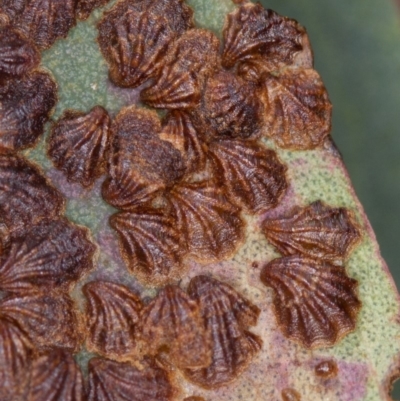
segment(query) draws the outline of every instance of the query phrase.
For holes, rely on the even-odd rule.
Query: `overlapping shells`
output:
[[[36,144],[57,100],[57,86],[48,72],[39,69],[40,51],[49,47],[58,39],[65,37],[78,18],[86,19],[94,8],[107,4],[108,0],[25,0],[3,0],[0,9],[0,290],[6,293],[0,302],[0,400],[98,401],[130,399],[140,401],[171,401],[180,393],[173,378],[175,368],[187,379],[208,390],[231,382],[242,373],[262,347],[262,340],[247,329],[256,325],[260,310],[234,289],[206,274],[192,279],[186,291],[177,285],[191,259],[204,264],[230,258],[244,240],[245,226],[244,214],[259,215],[277,206],[288,186],[285,164],[259,140],[267,135],[280,147],[296,150],[316,148],[330,133],[331,104],[320,77],[312,67],[312,55],[306,31],[298,23],[252,3],[241,4],[228,16],[224,27],[222,51],[218,38],[212,32],[194,27],[193,12],[182,0],[120,0],[105,14],[99,25],[98,44],[109,66],[111,80],[118,86],[141,89],[141,100],[151,107],[168,110],[162,121],[156,111],[130,106],[111,117],[100,105],[89,111],[68,110],[53,125],[48,144],[48,156],[67,178],[88,188],[105,173],[102,191],[103,200],[120,210],[109,219],[119,238],[121,253],[129,270],[143,283],[160,287],[156,297],[146,302],[120,283],[92,280],[83,287],[85,302],[82,312],[68,293],[94,266],[95,247],[87,230],[63,218],[64,199],[35,166],[16,152]],[[283,256],[262,267],[261,281],[274,290],[274,307],[277,324],[284,335],[308,348],[332,345],[354,329],[361,304],[357,296],[357,282],[347,276],[344,265],[348,255],[360,237],[352,212],[317,202],[261,224],[264,234]],[[89,360],[88,386],[72,355],[80,350],[84,342],[86,349],[101,356]],[[294,389],[283,389],[282,399],[296,399],[298,393]],[[203,400],[195,395],[184,400]]]

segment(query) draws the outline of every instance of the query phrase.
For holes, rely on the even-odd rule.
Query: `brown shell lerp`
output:
[[[126,210],[132,210],[151,200],[160,192],[183,176],[185,172],[185,166],[179,151],[173,147],[171,143],[160,139],[161,125],[156,112],[137,108],[133,106],[122,110],[113,121],[113,136],[109,166],[108,177],[104,183],[102,193],[104,199],[113,206]]]
[[[76,23],[75,18],[76,0],[43,0],[39,1],[33,0],[27,0],[22,2],[19,0],[3,0],[1,4],[3,12],[8,15],[12,24],[23,32],[28,37],[32,39],[41,50],[49,48],[57,39],[66,37],[69,31]]]
[[[36,70],[28,74],[21,78],[16,78],[7,82],[7,84],[0,86],[0,147],[16,150],[20,150],[25,148],[34,146],[39,138],[44,133],[44,125],[49,120],[50,114],[57,101],[57,89],[56,84],[53,79],[47,72]]]
[[[177,286],[167,286],[158,293],[157,297],[150,302],[142,311],[141,322],[141,338],[147,343],[147,350],[151,355],[155,355],[160,351],[167,352],[169,361],[175,366],[181,369],[188,368],[198,368],[207,367],[211,362],[211,342],[210,333],[206,331],[205,324],[198,305],[194,300],[191,300],[187,294]]]
[[[88,230],[74,225],[64,218],[59,219],[43,219],[37,224],[30,227],[23,234],[13,235],[8,246],[0,256],[0,290],[26,293],[40,290],[51,290],[55,288],[60,288],[67,290],[84,275],[88,273],[93,267],[93,259],[96,247],[89,239]]]
[[[135,352],[136,344],[137,327],[142,306],[140,299],[133,294],[127,287],[115,283],[104,281],[94,281],[86,284],[83,288],[83,292],[87,300],[85,319],[87,327],[87,339],[86,346],[89,351],[97,353],[109,358],[120,360],[126,360],[132,357]]]
[[[296,207],[284,216],[276,219],[267,219],[263,221],[262,226],[263,232],[267,238],[278,250],[282,255],[286,256],[299,254],[313,258],[325,260],[337,264],[342,264],[360,238],[360,234],[353,215],[350,211],[344,208],[332,208],[319,201],[317,201],[304,208]]]
[[[246,141],[238,139],[218,139],[210,143],[209,148],[209,152],[214,168],[214,173],[218,178],[222,185],[227,188],[230,197],[234,203],[243,207],[253,213],[261,213],[276,206],[284,194],[287,188],[286,173],[286,166],[280,162],[275,152],[266,148],[261,144],[255,141]]]
[[[79,112],[68,110],[62,116],[53,127],[49,140],[48,154],[56,167],[65,173],[69,181],[78,182],[85,187],[91,186],[97,178],[105,172],[106,162],[106,154],[109,144],[110,129],[111,121],[106,110],[100,106],[96,106],[87,113]]]
[[[35,358],[32,364],[28,396],[26,401],[85,401],[86,399],[83,376],[79,367],[71,354],[61,349],[55,349],[46,352],[42,352],[39,356]]]
[[[189,295],[199,303],[202,315],[205,320],[206,328],[211,331],[213,344],[212,353],[212,362],[208,367],[200,369],[186,369],[185,374],[188,379],[205,388],[212,389],[233,381],[248,365],[261,348],[262,342],[259,337],[247,331],[248,326],[252,326],[256,324],[260,312],[259,308],[249,302],[231,287],[207,276],[198,276],[191,280],[188,289]]]
[[[180,234],[176,226],[175,220],[161,209],[143,208],[136,211],[130,212],[117,213],[110,218],[110,226],[115,229],[118,235],[121,252],[128,268],[138,276],[141,280],[155,284],[170,282],[181,276],[183,270],[182,258],[186,251],[185,247]]]
[[[345,269],[340,266],[336,266],[323,261],[295,255],[274,260],[264,267],[261,274],[261,280],[265,285],[274,288],[274,297],[273,304],[278,325],[284,335],[308,348],[312,348],[333,346],[336,342],[355,329],[358,315],[361,307],[361,303],[357,295],[357,281],[347,276]]]
[[[111,400],[120,401],[126,400],[135,401],[173,401],[174,391],[168,373],[161,368],[151,359],[141,360],[139,369],[130,363],[119,363],[114,361],[97,358],[92,358],[89,364],[89,392],[88,401],[107,401]]]

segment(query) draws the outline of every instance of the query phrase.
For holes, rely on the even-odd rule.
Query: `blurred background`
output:
[[[332,135],[342,154],[357,194],[363,205],[374,229],[384,257],[400,290],[400,0],[260,0],[264,6],[295,19],[307,28],[314,51],[316,70],[320,73],[329,93],[333,106],[333,130]],[[398,381],[393,392],[394,399],[400,399],[400,381]]]

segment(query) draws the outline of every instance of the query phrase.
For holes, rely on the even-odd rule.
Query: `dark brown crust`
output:
[[[304,208],[296,207],[284,216],[276,219],[266,219],[262,224],[263,232],[267,238],[278,250],[282,255],[287,256],[299,254],[313,258],[325,260],[337,264],[342,264],[353,248],[360,240],[360,234],[353,214],[348,210],[344,208],[334,208],[327,206],[319,201],[317,201]]]
[[[22,157],[5,152],[0,151],[0,213],[2,219],[10,231],[24,231],[44,218],[49,218],[56,217],[62,213],[64,209],[64,200],[61,194],[53,187],[49,183],[36,166],[32,164]]]
[[[23,398],[22,396],[28,383],[32,352],[32,345],[27,337],[16,324],[0,315],[0,376],[1,380],[0,391],[0,399],[3,401],[15,401]]]
[[[202,29],[191,29],[183,34],[174,44],[160,74],[153,85],[147,88],[141,92],[141,99],[146,103],[153,107],[171,109],[192,109],[199,105],[202,90],[205,78],[213,72],[219,64],[219,39],[212,33]]]
[[[106,155],[109,145],[110,130],[111,120],[106,110],[100,106],[96,106],[87,113],[79,112],[68,110],[62,116],[53,126],[48,145],[48,155],[58,169],[62,170],[67,177],[69,181],[78,182],[85,187],[93,185],[94,181],[105,172],[106,162]]]
[[[173,147],[171,143],[160,139],[161,125],[157,114],[153,111],[129,107],[121,111],[113,122],[113,136],[108,178],[103,185],[102,195],[107,202],[114,206],[124,210],[133,210],[139,206],[153,199],[157,194],[182,177],[185,173],[185,166],[179,151]]]
[[[76,24],[75,17],[76,0],[41,0],[43,1],[29,0],[24,1],[16,0],[3,0],[1,5],[4,12],[8,15],[13,26],[18,28],[38,46],[41,50],[49,48],[57,39],[66,37],[69,31]]]
[[[89,233],[87,229],[76,226],[63,217],[62,219],[42,220],[37,224],[29,227],[22,235],[14,235],[4,253],[0,255],[0,289],[6,291],[27,293],[41,289],[51,290],[57,287],[67,290],[84,275],[93,269],[93,259],[96,248],[89,238]]]
[[[8,26],[2,27],[0,23],[0,85],[3,80],[14,77],[20,77],[38,66],[40,62],[40,54],[35,45],[19,31]]]
[[[88,401],[122,401],[126,400],[135,401],[172,401],[174,393],[170,380],[166,371],[157,366],[154,361],[149,359],[141,362],[142,366],[139,369],[128,363],[120,363],[108,360],[103,360],[99,358],[93,358],[89,364],[89,392]]]
[[[139,298],[137,297],[126,287],[115,283],[103,281],[94,281],[86,284],[83,288],[83,292],[87,300],[86,307],[85,321],[87,328],[87,335],[86,348],[91,352],[97,353],[109,358],[122,361],[130,359],[135,353],[137,344],[135,338],[137,334],[137,327],[142,304]]]
[[[46,291],[46,293],[35,293],[24,295],[11,295],[4,298],[0,301],[0,315],[11,319],[17,323],[29,337],[36,346],[48,348],[58,347],[77,352],[80,348],[83,339],[82,334],[82,326],[73,301],[69,296],[63,293]]]
[[[118,233],[120,247],[122,255],[127,266],[143,282],[154,285],[158,285],[172,282],[178,278],[183,274],[183,267],[182,258],[186,250],[182,240],[182,235],[177,229],[174,219],[163,211],[150,208],[145,209],[140,209],[135,212],[124,212],[113,215],[110,219],[110,224]]]
[[[188,250],[191,257],[203,263],[227,258],[233,254],[241,243],[244,237],[244,223],[240,216],[240,209],[230,203],[226,191],[216,184],[208,180],[194,183],[183,183],[174,186],[167,196],[173,208],[171,212],[176,222],[176,226],[183,242],[187,244]]]
[[[196,384],[208,389],[212,389],[233,381],[248,365],[261,348],[262,342],[260,338],[246,330],[248,326],[252,326],[256,324],[260,312],[259,308],[249,302],[231,287],[207,276],[198,276],[191,280],[188,290],[189,295],[199,303],[202,314],[206,324],[206,328],[211,331],[213,341],[212,362],[210,366],[202,369],[185,369],[185,376]]]
[[[223,65],[228,68],[233,67],[236,63],[254,59],[262,59],[269,69],[275,69],[284,65],[289,65],[295,63],[297,58],[301,58],[301,62],[304,63],[304,58],[300,53],[307,53],[307,66],[312,67],[312,56],[305,29],[298,24],[297,21],[284,17],[271,10],[266,10],[259,4],[248,3],[239,7],[227,16],[223,33],[224,38]]]
[[[331,119],[332,107],[326,90],[320,77],[314,69],[292,68],[285,68],[276,73],[264,75],[264,86],[267,97],[265,133],[281,147],[298,150],[312,149],[320,145],[329,134],[331,129]]]
[[[5,84],[0,86],[0,148],[2,147],[14,150],[19,150],[34,146],[44,131],[44,125],[49,119],[51,113],[57,101],[57,87],[55,81],[47,72],[38,70],[32,72],[20,79],[14,79],[10,80]]]
[[[41,354],[33,361],[32,366],[29,390],[27,401],[85,401],[86,397],[83,378],[81,371],[71,354],[60,349],[56,349]]]
[[[348,277],[343,267],[332,265],[326,262],[299,256],[291,256],[273,260],[264,267],[261,274],[261,280],[265,285],[273,288],[275,293],[273,304],[278,326],[285,336],[307,348],[313,348],[333,346],[356,327],[357,316],[361,307],[361,303],[357,296],[357,281]]]
[[[285,176],[286,168],[279,160],[275,152],[254,141],[224,139],[211,142],[209,146],[209,152],[214,168],[214,173],[218,178],[222,185],[226,187],[234,203],[249,210],[252,213],[261,213],[276,206],[286,190],[288,185]]]
[[[211,362],[211,340],[210,333],[206,331],[203,319],[200,313],[199,307],[195,301],[191,300],[187,294],[177,286],[167,286],[158,293],[157,297],[152,300],[143,310],[141,316],[141,339],[146,342],[146,354],[155,355],[161,350],[167,352],[169,361],[175,366],[181,369],[188,368],[198,368],[207,367]]]

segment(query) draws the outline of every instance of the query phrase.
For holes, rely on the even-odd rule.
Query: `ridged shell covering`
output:
[[[19,31],[7,25],[3,28],[0,24],[0,85],[5,78],[15,77],[20,77],[39,65],[40,61],[40,54],[36,48],[36,46]]]
[[[0,147],[7,148],[13,150],[20,150],[25,148],[34,146],[39,138],[43,134],[45,123],[49,120],[50,114],[57,101],[57,86],[53,79],[47,72],[36,70],[19,79],[10,80],[3,86],[0,85]]]
[[[152,1],[145,0],[138,2],[120,1],[107,13],[99,24],[99,42],[102,53],[110,65],[110,78],[119,86],[136,87],[146,82],[149,78],[157,76],[161,70],[170,47],[176,37],[193,26],[193,12],[182,0],[164,0]]]
[[[76,352],[79,350],[82,340],[81,326],[75,306],[71,298],[64,293],[47,291],[46,293],[35,293],[23,295],[11,295],[4,298],[0,301],[0,314],[16,322],[30,338],[35,345],[41,347],[59,347]]]
[[[237,62],[241,62],[253,59],[262,59],[270,69],[274,69],[282,65],[290,65],[296,61],[296,57],[302,52],[306,53],[307,64],[312,65],[312,56],[311,51],[308,46],[308,41],[305,29],[299,25],[296,21],[282,16],[271,10],[265,9],[259,4],[254,4],[250,2],[239,7],[227,16],[223,33],[224,40],[223,61],[223,65],[228,68],[233,67]]]
[[[211,365],[202,369],[186,369],[185,374],[188,379],[205,388],[212,389],[233,381],[248,365],[261,347],[261,338],[245,330],[250,326],[256,325],[260,310],[231,287],[207,276],[198,276],[191,280],[188,289],[189,295],[198,302],[206,324],[206,328],[211,331],[213,343]]]
[[[174,147],[180,151],[186,166],[187,173],[198,172],[204,169],[207,161],[205,146],[204,146],[201,133],[196,129],[190,116],[187,112],[179,110],[170,111],[163,122],[163,127],[161,135],[160,134],[161,139],[168,141],[173,144]]]
[[[1,5],[3,10],[10,18],[12,24],[23,32],[28,37],[32,39],[39,48],[41,50],[49,48],[57,39],[66,37],[69,31],[76,23],[75,18],[76,0],[27,0],[23,1],[17,0],[3,0]]]
[[[93,358],[89,364],[89,394],[88,401],[172,401],[174,392],[173,388],[168,376],[167,372],[157,366],[153,360],[140,361],[141,368],[139,369],[128,363],[120,363],[109,360],[103,360],[99,358]]]
[[[261,213],[276,206],[286,190],[288,185],[285,176],[286,168],[279,160],[275,152],[254,141],[250,141],[226,139],[212,141],[209,146],[209,153],[213,163],[214,168],[214,172],[221,182],[227,189],[233,202],[247,209],[252,213]]]
[[[185,166],[179,151],[173,147],[171,143],[160,139],[161,125],[157,115],[155,112],[134,107],[128,107],[119,113],[113,123],[113,136],[109,170],[109,177],[103,185],[102,193],[105,200],[113,206],[126,210],[132,210],[154,198],[158,193],[181,178],[185,172]]]
[[[202,130],[215,136],[225,136],[235,138],[256,138],[260,136],[263,129],[264,107],[260,99],[260,95],[255,87],[250,84],[237,75],[230,72],[221,70],[209,78],[206,83],[202,96],[200,108],[194,112],[202,127]]]
[[[16,323],[8,319],[3,316],[0,308],[0,399],[3,401],[13,401],[22,397],[28,381],[33,347],[30,341]]]
[[[326,205],[319,201],[317,201],[304,208],[297,207],[284,216],[274,219],[266,219],[262,224],[263,232],[267,238],[278,250],[282,255],[287,256],[298,254],[318,259],[329,261],[336,264],[342,264],[344,259],[348,256],[349,252],[360,239],[360,235],[352,213],[348,210],[344,208],[334,208]]]
[[[204,79],[214,71],[218,64],[219,60],[218,49],[219,51],[219,42],[216,36],[212,33],[208,31],[200,29],[191,29],[183,34],[175,43],[173,48],[170,53],[160,74],[153,85],[142,91],[141,96],[142,100],[153,107],[171,109],[191,109],[197,106],[200,100],[201,93]]]
[[[193,258],[202,262],[220,260],[229,257],[237,248],[243,239],[244,223],[241,218],[237,207],[231,204],[224,190],[214,183],[209,181],[203,181],[194,183],[182,183],[173,187],[168,196],[172,207],[172,214],[176,222],[176,226],[184,243],[186,243],[190,254]]]
[[[204,321],[200,313],[199,307],[195,301],[191,300],[187,294],[177,286],[167,286],[158,293],[157,297],[150,302],[143,310],[141,318],[141,337],[147,344],[147,349],[150,354],[155,355],[161,350],[165,348],[168,355],[168,360],[175,366],[181,369],[186,368],[194,368],[207,367],[211,362],[211,339],[209,333],[206,331]]]
[[[23,231],[44,218],[49,218],[58,216],[64,210],[64,201],[60,193],[53,187],[50,184],[37,167],[22,157],[9,153],[0,151],[0,214],[2,219],[10,231],[18,230]]]
[[[110,127],[111,122],[107,112],[102,106],[96,106],[87,113],[68,111],[57,122],[53,127],[49,142],[48,154],[56,167],[64,172],[70,181],[77,182],[86,187],[91,186],[97,178],[105,172],[106,162],[106,154],[109,145]]]
[[[89,239],[88,230],[74,225],[66,219],[43,219],[38,224],[28,227],[26,232],[21,235],[14,235],[4,253],[0,255],[0,289],[6,291],[19,292],[23,291],[25,293],[40,290],[51,290],[57,287],[68,290],[70,286],[93,268],[93,259],[96,247]]]
[[[268,99],[266,107],[266,119],[265,126],[266,132],[280,147],[299,150],[312,149],[320,145],[330,132],[332,107],[325,87],[318,73],[314,69],[292,68],[285,68],[274,74],[265,75],[264,87]]]
[[[361,307],[361,303],[357,296],[357,281],[348,277],[343,267],[332,265],[326,262],[305,257],[297,256],[291,256],[273,260],[264,267],[261,274],[261,280],[265,285],[274,288],[274,298],[273,302],[278,325],[285,336],[308,348],[332,346],[346,335],[355,329],[358,313]]]
[[[136,274],[142,281],[157,284],[161,284],[173,280],[182,274],[182,256],[185,250],[181,235],[177,229],[174,219],[170,216],[161,210],[148,208],[131,212],[124,212],[113,215],[110,219],[110,225],[117,231],[122,255],[129,269]]]
[[[26,401],[85,401],[86,397],[83,378],[81,371],[71,354],[61,349],[56,349],[41,354],[33,361],[32,366],[28,397]]]
[[[135,354],[136,342],[137,326],[142,305],[140,299],[136,296],[126,287],[115,283],[104,281],[94,281],[86,284],[83,288],[83,292],[87,300],[85,317],[88,332],[86,346],[89,351],[98,353],[112,359],[123,360],[131,358]]]

